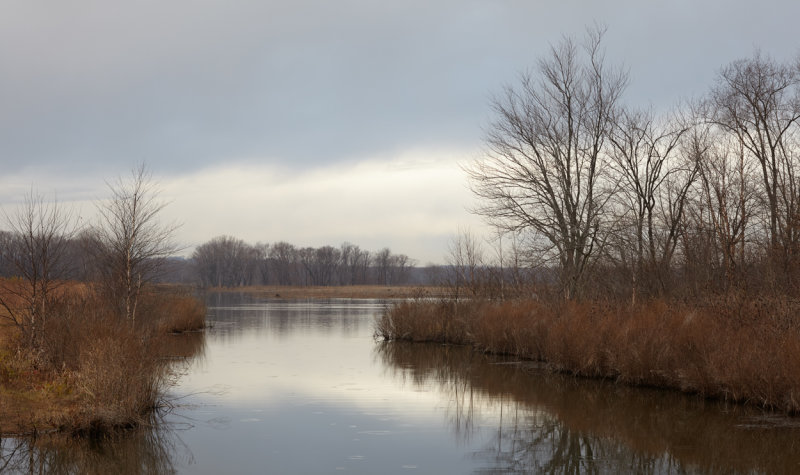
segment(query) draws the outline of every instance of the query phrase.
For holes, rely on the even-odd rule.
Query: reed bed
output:
[[[173,379],[170,363],[174,346],[174,337],[170,333],[193,330],[204,327],[205,309],[201,302],[188,295],[160,292],[149,293],[141,299],[142,316],[135,324],[121,318],[98,297],[90,292],[64,295],[51,307],[36,348],[30,348],[24,339],[20,339],[12,326],[2,327],[0,333],[4,336],[0,353],[0,432],[20,434],[54,431],[83,436],[103,436],[112,432],[149,423],[155,409],[163,404],[163,393]]]
[[[530,299],[501,302],[477,300],[455,302],[444,300],[403,302],[388,309],[376,323],[376,336],[389,340],[428,341],[470,345],[483,352],[514,355],[521,358],[545,362],[553,370],[580,376],[609,379],[627,384],[675,389],[714,398],[752,404],[796,414],[800,412],[800,302],[774,298],[747,298],[727,294],[692,304],[653,300],[635,306],[617,302],[570,302],[554,305]]]

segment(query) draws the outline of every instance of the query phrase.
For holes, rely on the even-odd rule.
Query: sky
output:
[[[32,188],[80,211],[84,223],[94,221],[93,203],[108,196],[108,184],[146,162],[169,205],[163,210],[163,221],[181,223],[175,236],[188,256],[194,247],[218,235],[232,235],[251,243],[287,241],[299,246],[338,245],[346,240],[374,252],[384,247],[410,256],[419,264],[444,262],[449,240],[462,229],[489,236],[489,229],[468,210],[475,205],[462,166],[482,157],[492,95],[514,82],[565,35],[580,39],[589,25],[604,24],[607,61],[628,68],[631,82],[624,100],[639,105],[665,111],[708,90],[721,67],[758,50],[784,62],[800,54],[796,30],[800,1],[683,0],[655,2],[636,0],[407,0],[400,2],[357,0],[143,0],[124,2],[97,0],[0,0],[0,205],[11,210]]]

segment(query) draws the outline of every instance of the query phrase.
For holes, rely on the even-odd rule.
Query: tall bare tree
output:
[[[699,166],[699,192],[698,197],[700,212],[705,212],[707,224],[714,235],[717,253],[721,259],[720,265],[724,271],[726,287],[730,287],[740,282],[745,261],[745,252],[748,235],[751,231],[753,219],[757,212],[757,173],[755,163],[748,159],[744,145],[730,134],[720,133],[709,125],[695,130],[690,142],[691,151],[696,155]]]
[[[203,286],[231,287],[247,285],[252,285],[256,276],[261,273],[258,268],[265,259],[266,250],[257,248],[248,244],[240,239],[228,236],[218,236],[196,248],[192,256],[197,274]]]
[[[121,313],[131,322],[135,321],[138,298],[144,284],[150,282],[164,270],[166,259],[181,249],[173,242],[173,235],[178,225],[161,223],[160,218],[166,203],[160,200],[159,190],[146,166],[142,164],[133,170],[127,179],[119,178],[116,183],[108,185],[111,195],[109,199],[99,202],[97,206],[100,216],[100,224],[96,229],[96,234],[101,247],[101,267],[110,296],[120,308]]]
[[[758,164],[762,188],[766,202],[770,253],[785,266],[800,250],[800,227],[797,219],[800,214],[799,175],[798,138],[800,122],[800,71],[796,65],[779,63],[757,51],[753,57],[736,61],[723,68],[709,97],[708,120],[734,136],[748,157]]]
[[[391,280],[392,254],[390,248],[383,248],[374,255],[374,260],[375,282],[381,285],[390,285]]]
[[[489,127],[487,138],[488,152],[486,157],[467,168],[472,190],[483,202],[474,210],[498,228],[511,231],[533,231],[543,237],[547,245],[545,252],[557,260],[561,289],[565,298],[575,298],[580,291],[586,271],[596,253],[608,237],[603,221],[612,186],[603,174],[607,138],[614,124],[619,100],[627,84],[627,75],[621,70],[606,66],[601,46],[603,31],[596,28],[589,30],[581,49],[569,38],[552,47],[549,55],[538,62],[536,74],[524,73],[517,87],[509,86],[492,104],[498,119]]]
[[[14,212],[5,216],[7,225],[11,231],[9,238],[3,250],[4,258],[13,274],[20,277],[19,281],[0,280],[3,290],[0,302],[10,320],[19,327],[25,340],[31,347],[36,348],[42,339],[49,313],[48,309],[53,300],[58,288],[68,276],[70,263],[68,252],[69,241],[76,234],[76,221],[71,212],[62,208],[57,201],[47,202],[41,194],[31,191],[24,199],[23,204]]]
[[[677,247],[681,221],[690,189],[697,175],[698,165],[691,155],[679,154],[680,139],[690,128],[677,122],[657,122],[651,111],[637,111],[623,109],[617,119],[615,126],[609,135],[611,167],[618,177],[620,185],[617,194],[616,205],[621,208],[622,216],[620,225],[629,229],[630,238],[621,242],[632,241],[634,250],[632,297],[635,303],[637,290],[644,285],[645,276],[649,276],[658,281],[659,290],[664,292],[671,261]]]
[[[269,256],[275,277],[279,285],[291,285],[296,283],[299,263],[298,250],[294,245],[284,241],[280,241],[272,245],[269,252]]]

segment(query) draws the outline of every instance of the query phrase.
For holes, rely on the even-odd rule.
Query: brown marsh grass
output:
[[[14,326],[0,326],[0,389],[0,433],[20,434],[54,430],[78,435],[99,436],[121,429],[148,424],[155,408],[162,404],[164,391],[174,378],[169,365],[172,357],[182,357],[188,350],[184,348],[178,356],[171,353],[176,348],[173,333],[203,328],[205,320],[205,308],[200,302],[188,295],[165,292],[148,293],[142,300],[143,317],[134,325],[115,314],[101,299],[91,292],[74,292],[66,295],[52,305],[37,348],[28,348]]]
[[[653,300],[634,306],[611,302],[572,302],[556,305],[530,300],[495,302],[476,300],[458,302],[420,300],[401,303],[388,309],[376,324],[376,336],[389,340],[427,341],[466,344],[485,352],[511,355],[544,362],[553,370],[580,376],[609,379],[626,384],[675,389],[708,397],[757,405],[792,413],[800,413],[800,317],[800,302],[768,298],[746,299],[736,295],[709,298],[697,304]]]

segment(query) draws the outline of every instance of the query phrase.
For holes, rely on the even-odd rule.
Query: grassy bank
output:
[[[203,328],[205,318],[205,307],[192,296],[174,290],[151,289],[140,298],[141,317],[134,323],[122,319],[87,286],[76,284],[67,286],[63,294],[50,306],[47,319],[39,330],[41,336],[34,348],[22,337],[18,327],[5,320],[0,327],[0,435],[16,435],[56,431],[79,435],[100,435],[122,428],[128,428],[147,423],[154,409],[160,404],[164,389],[172,379],[168,362],[176,347],[174,332]]]
[[[610,379],[627,384],[676,389],[709,397],[758,405],[791,413],[800,412],[800,302],[774,298],[751,298],[729,295],[691,304],[656,300],[633,306],[621,303],[590,302],[549,305],[537,301],[523,300],[505,302],[473,301],[413,301],[400,303],[387,310],[377,324],[376,335],[389,340],[430,341],[470,345],[481,351],[515,355],[522,358],[546,362],[551,369],[581,376]]]

